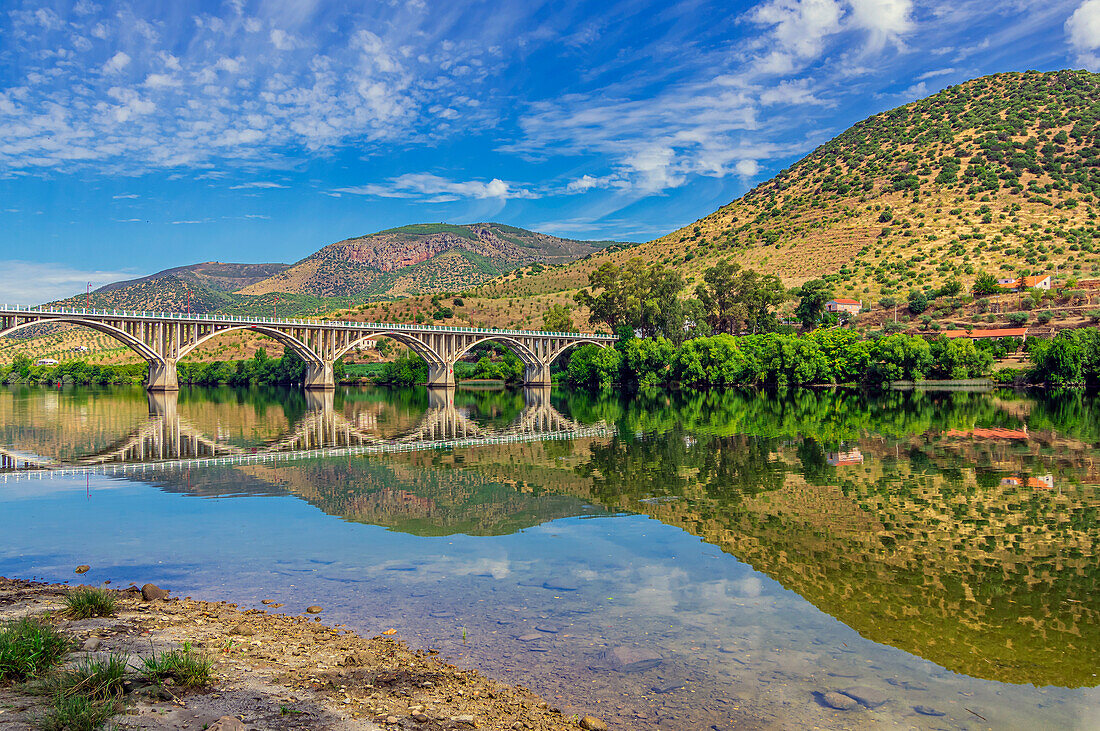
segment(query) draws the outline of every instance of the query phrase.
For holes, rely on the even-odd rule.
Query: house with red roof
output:
[[[1032,289],[1051,290],[1051,279],[1050,275],[1036,275],[1034,276],[1026,276],[1013,279],[998,279],[999,286],[1010,291],[1021,291]]]
[[[839,313],[858,314],[862,308],[862,302],[858,300],[841,298],[827,301],[825,308],[828,313]]]

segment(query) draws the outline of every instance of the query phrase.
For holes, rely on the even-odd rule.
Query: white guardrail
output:
[[[585,338],[612,341],[617,340],[614,336],[601,333],[575,333],[511,330],[488,328],[398,324],[394,323],[369,323],[349,321],[316,320],[255,317],[251,318],[218,315],[95,309],[91,308],[48,308],[40,306],[16,306],[0,305],[0,314],[18,314],[23,313],[103,317],[116,317],[144,319],[172,320],[201,323],[211,322],[250,325],[262,325],[321,327],[332,326],[350,329],[453,333],[490,333],[496,335],[505,335],[531,337]]]

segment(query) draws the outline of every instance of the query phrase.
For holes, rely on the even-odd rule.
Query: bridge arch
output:
[[[409,334],[397,331],[385,330],[371,333],[355,340],[342,349],[336,351],[335,357],[338,359],[363,343],[381,337],[387,337],[407,346],[432,366],[444,365],[446,361],[439,353],[424,342]]]
[[[181,359],[201,345],[218,336],[230,332],[242,330],[256,332],[269,336],[294,352],[306,363],[323,364],[322,358],[318,355],[304,342],[280,330],[259,325],[241,325],[221,328],[201,337],[181,348],[177,354],[177,360]]]
[[[562,354],[570,349],[580,345],[593,344],[602,347],[608,347],[609,343],[593,339],[584,338],[580,338],[562,346],[555,350],[551,351],[547,361],[548,366],[554,363]]]
[[[541,364],[538,357],[531,349],[515,338],[504,335],[490,335],[474,341],[458,350],[453,355],[455,361],[476,346],[486,342],[497,342],[505,346],[511,351],[527,366],[537,366]]]
[[[0,331],[0,338],[30,327],[44,325],[57,322],[82,326],[110,336],[127,346],[134,351],[149,363],[158,366],[165,366],[165,359],[143,342],[122,330],[102,322],[82,319],[77,316],[70,317],[61,316],[43,320],[28,321]]]

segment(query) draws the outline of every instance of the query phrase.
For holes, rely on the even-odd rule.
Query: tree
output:
[[[778,323],[772,309],[785,302],[789,295],[776,275],[762,275],[752,270],[744,270],[737,264],[723,260],[704,272],[704,282],[696,287],[696,294],[701,305],[705,320],[712,331],[731,334],[767,332],[775,329]]]
[[[603,389],[608,388],[618,380],[620,368],[623,356],[616,348],[603,348],[593,344],[578,347],[570,358],[567,368],[568,379],[572,384],[593,389]]]
[[[914,289],[910,293],[908,297],[908,308],[911,313],[915,315],[919,315],[927,309],[928,305],[927,297],[922,291]]]
[[[938,296],[943,296],[952,297],[959,294],[963,287],[956,277],[952,277],[945,281],[938,291]]]
[[[678,341],[682,339],[683,321],[683,309],[677,297],[685,285],[679,272],[666,268],[659,264],[647,264],[642,258],[633,258],[620,267],[610,262],[605,263],[589,274],[589,288],[583,289],[575,295],[575,300],[590,310],[589,321],[594,324],[606,324],[613,332],[626,325],[646,338],[661,334]]]
[[[821,279],[814,279],[807,282],[791,293],[800,298],[794,313],[806,328],[812,328],[819,322],[825,310],[826,303],[834,297],[833,285]]]
[[[997,279],[993,274],[987,272],[983,272],[978,274],[972,287],[972,293],[975,297],[992,295],[1005,291],[999,285]]]
[[[579,331],[573,322],[572,311],[568,305],[560,304],[552,304],[544,313],[542,330],[546,332],[556,332],[571,333]]]

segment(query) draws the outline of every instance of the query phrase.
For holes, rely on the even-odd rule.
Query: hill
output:
[[[177,267],[139,278],[107,284],[94,291],[98,293],[107,293],[149,282],[173,279],[195,286],[221,292],[233,292],[279,273],[287,269],[290,265],[279,263],[249,264],[216,262],[205,262],[196,264]]]
[[[377,233],[348,239],[329,245],[274,276],[241,289],[240,294],[261,294],[283,292],[328,297],[389,297],[462,289],[530,264],[549,265],[565,263],[612,246],[614,242],[594,242],[565,239],[495,223],[462,224],[420,224],[385,230]]]
[[[1054,274],[1055,285],[1100,275],[1100,204],[1100,74],[1078,71],[1000,73],[953,86],[927,98],[867,118],[738,199],[711,214],[658,239],[624,250],[599,252],[568,265],[541,272],[514,272],[462,293],[469,309],[492,311],[500,324],[509,324],[510,312],[524,311],[518,322],[587,284],[589,272],[605,262],[622,263],[635,256],[682,271],[691,288],[705,269],[724,258],[779,277],[790,287],[820,276],[834,283],[836,294],[857,299],[884,312],[881,300],[892,297],[903,301],[911,289],[933,290],[955,277],[967,292],[977,273],[985,271],[1007,278],[1040,273]],[[963,321],[990,318],[973,304],[958,298],[935,315]],[[1051,306],[1053,317],[1069,312],[1084,322],[1083,311],[1094,306],[1087,294]],[[1016,300],[994,307],[1002,312],[1026,305]],[[374,307],[363,314],[369,318],[378,315]]]
[[[216,262],[205,262],[167,269],[147,276],[107,284],[87,295],[81,294],[52,304],[70,307],[90,306],[100,308],[169,311],[215,312],[238,303],[239,298],[232,295],[236,290],[263,280],[285,270],[290,265],[279,263],[251,264]]]

